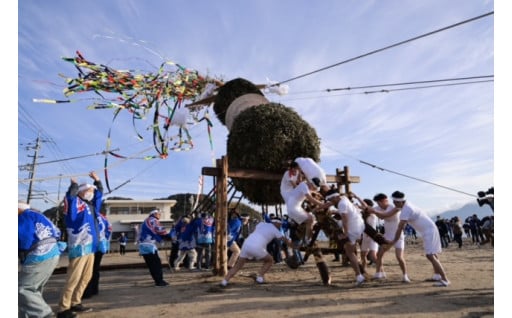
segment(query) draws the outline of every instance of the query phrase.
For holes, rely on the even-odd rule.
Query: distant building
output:
[[[131,244],[136,240],[139,226],[152,210],[157,209],[161,211],[162,215],[159,222],[165,227],[170,228],[174,221],[172,217],[172,207],[176,206],[177,200],[112,200],[106,199],[103,203],[105,208],[107,217],[112,225],[112,241],[115,242],[119,237],[121,232],[125,232]],[[113,248],[115,249],[115,244],[113,244]]]

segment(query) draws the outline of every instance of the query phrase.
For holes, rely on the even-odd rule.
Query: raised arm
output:
[[[322,206],[325,203],[317,199],[310,193],[307,194],[306,195],[306,199],[312,204],[316,207]]]
[[[356,194],[352,192],[349,193],[359,202],[358,206],[359,205],[361,209],[364,209],[368,207],[368,206],[364,200],[363,200]]]

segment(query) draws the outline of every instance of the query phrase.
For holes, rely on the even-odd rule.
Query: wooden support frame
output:
[[[215,246],[214,273],[219,276],[225,276],[227,272],[227,265],[228,261],[227,254],[227,232],[228,210],[228,202],[227,193],[228,183],[227,178],[251,179],[280,181],[283,174],[257,170],[232,168],[228,171],[228,157],[224,156],[216,161],[217,167],[202,167],[202,175],[215,177],[216,183],[216,196],[215,219],[216,228],[215,239]],[[336,175],[326,175],[327,183],[336,184],[338,189],[344,188],[344,192],[347,193],[351,191],[351,183],[359,183],[361,179],[357,176],[350,176],[350,171],[348,166],[344,166],[343,170],[336,169]]]

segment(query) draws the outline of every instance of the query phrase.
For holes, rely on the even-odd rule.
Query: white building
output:
[[[106,199],[103,203],[106,211],[106,215],[109,221],[112,225],[112,234],[111,238],[114,243],[119,237],[121,232],[125,232],[125,233],[131,243],[136,239],[138,228],[151,211],[156,209],[160,210],[162,214],[159,222],[165,227],[170,228],[174,221],[172,217],[172,207],[176,206],[177,200],[112,200]]]

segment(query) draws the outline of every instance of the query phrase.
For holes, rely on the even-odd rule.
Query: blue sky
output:
[[[76,102],[59,104],[34,103],[33,98],[64,99],[65,80],[58,74],[76,78],[77,70],[61,57],[73,57],[78,50],[90,61],[119,69],[136,69],[154,73],[162,62],[170,60],[203,74],[228,80],[241,77],[258,84],[273,81],[285,81],[493,11],[494,1],[244,1],[27,1],[18,3],[18,166],[30,163],[34,151],[25,147],[39,136],[44,140],[39,153],[41,162],[78,157],[84,158],[37,165],[33,190],[47,194],[48,203],[34,198],[31,203],[36,208],[45,209],[64,195],[71,176],[87,181],[90,169],[102,173],[105,157],[99,154],[105,149],[109,129],[112,125],[111,147],[123,155],[152,155],[151,116],[146,120],[136,120],[136,130],[128,113],[122,112],[113,123],[113,109],[87,110],[96,94],[88,93],[73,96]],[[348,165],[352,175],[361,177],[361,183],[353,185],[353,191],[365,198],[380,192],[390,194],[397,189],[405,192],[409,200],[432,215],[474,201],[477,192],[494,186],[495,82],[435,87],[404,90],[367,94],[381,88],[326,93],[328,89],[494,75],[494,14],[486,17],[288,82],[288,95],[265,94],[268,99],[293,108],[314,128],[321,139],[321,165],[328,174],[334,174],[336,169]],[[228,130],[216,118],[211,108],[213,152],[204,122],[188,127],[195,147],[190,151],[172,152],[166,160],[120,160],[109,156],[109,181],[112,189],[130,180],[110,195],[138,199],[152,199],[185,192],[196,193],[202,166],[212,166],[212,159],[225,155]],[[28,171],[18,169],[18,199],[25,199],[28,191]],[[213,180],[206,178],[204,194],[210,190]],[[144,134],[144,140],[138,141],[136,132]],[[376,169],[363,161],[384,169]]]

